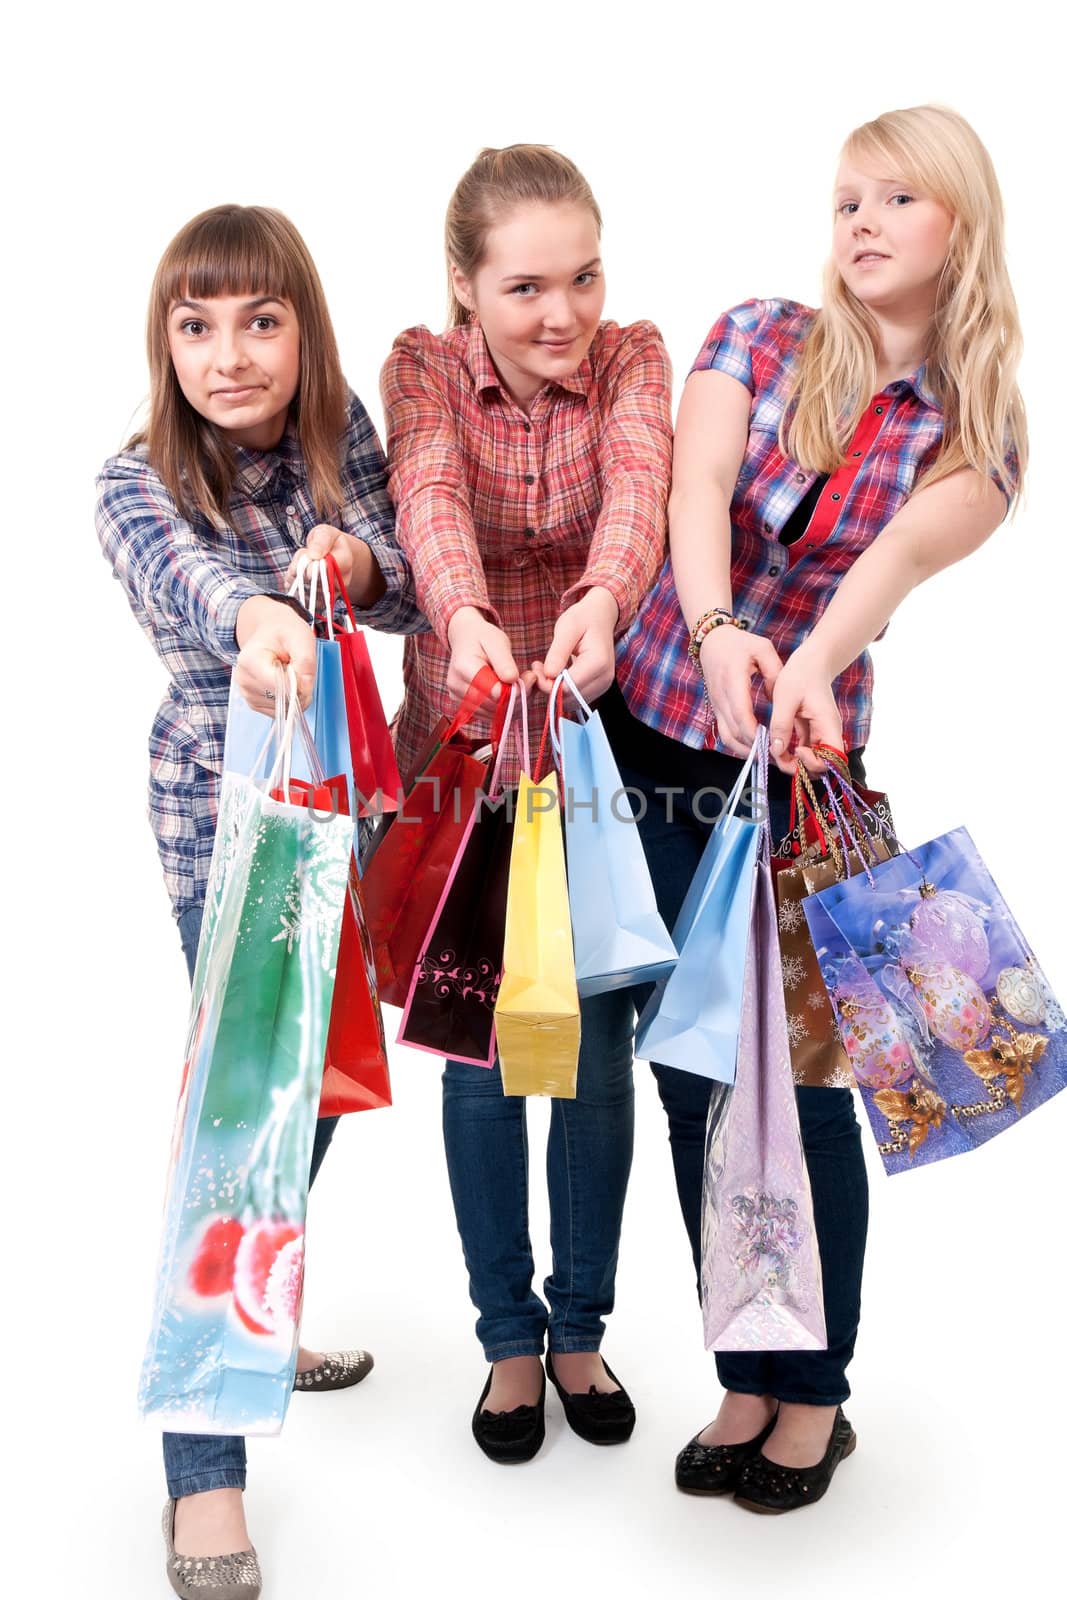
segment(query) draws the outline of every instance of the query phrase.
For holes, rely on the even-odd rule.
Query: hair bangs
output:
[[[282,241],[255,208],[218,207],[193,220],[174,240],[160,268],[158,291],[160,299],[168,308],[181,299],[203,300],[228,295],[260,295],[295,301],[291,254],[284,249]]]

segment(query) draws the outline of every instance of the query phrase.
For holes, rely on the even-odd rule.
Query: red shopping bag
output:
[[[378,690],[365,638],[356,625],[351,606],[334,557],[327,554],[325,562],[328,593],[326,620],[329,637],[335,640],[339,648],[353,775],[359,800],[358,815],[363,817],[395,812],[402,796],[403,790],[387,721]],[[335,636],[333,628],[333,608],[337,598],[342,598],[347,614],[347,627]]]
[[[349,892],[344,905],[333,1000],[324,1061],[323,1082],[318,1115],[323,1117],[388,1106],[392,1103],[383,1026],[378,998],[373,954],[360,893],[360,886],[354,858],[350,859]],[[336,776],[317,786],[291,779],[286,790],[272,790],[272,797],[322,812],[350,814],[345,778]]]
[[[434,916],[478,797],[486,785],[487,763],[476,759],[462,730],[499,681],[488,666],[477,675],[451,724],[443,719],[418,760],[397,816],[387,819],[366,860],[361,886],[378,978],[380,999],[404,1008],[428,928]]]

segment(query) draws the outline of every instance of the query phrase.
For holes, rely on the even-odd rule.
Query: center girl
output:
[[[398,541],[410,560],[419,604],[433,631],[406,639],[404,658],[405,697],[395,728],[400,771],[410,765],[438,720],[487,662],[506,685],[526,678],[536,719],[552,679],[567,665],[585,697],[596,698],[613,681],[615,636],[627,627],[662,565],[671,459],[671,368],[659,332],[649,321],[624,327],[600,320],[605,298],[599,210],[588,184],[569,159],[543,146],[483,150],[453,193],[445,221],[451,327],[440,337],[419,326],[400,334],[383,369],[382,386]],[[503,1097],[500,1071],[448,1061],[444,1074],[444,1137],[451,1187],[485,1358],[493,1365],[472,1421],[477,1444],[495,1461],[522,1461],[534,1456],[544,1438],[545,1375],[540,1359],[547,1331],[547,1370],[574,1431],[598,1444],[625,1441],[635,1425],[631,1401],[598,1354],[612,1298],[633,1138],[632,1027],[619,1022],[632,1003],[624,991],[582,1000],[577,1100],[553,1100],[547,1157],[553,1263],[543,1301],[533,1289],[534,1265],[528,1229],[528,1157],[524,1100]],[[472,729],[488,738],[488,716]]]

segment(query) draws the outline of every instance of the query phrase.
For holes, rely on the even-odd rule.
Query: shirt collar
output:
[[[278,472],[283,468],[293,468],[302,458],[298,433],[295,421],[291,415],[278,445],[272,450],[258,450],[236,445],[234,452],[236,464],[235,487],[254,499],[268,490]]]
[[[466,324],[468,334],[466,360],[478,396],[491,389],[501,390],[501,381],[492,361],[480,323]],[[545,387],[555,387],[588,397],[593,375],[590,358],[588,352],[577,370],[567,378],[555,380]]]
[[[939,412],[944,409],[930,382],[925,362],[904,378],[889,384],[886,391],[891,394],[899,393],[907,386],[927,406]]]

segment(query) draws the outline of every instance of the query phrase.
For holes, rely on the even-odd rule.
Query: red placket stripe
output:
[[[802,556],[826,543],[833,533],[856,477],[870,448],[876,439],[889,413],[892,397],[885,392],[875,395],[860,419],[848,448],[847,459],[828,479],[820,495],[805,533],[788,548],[788,564],[791,569]]]

